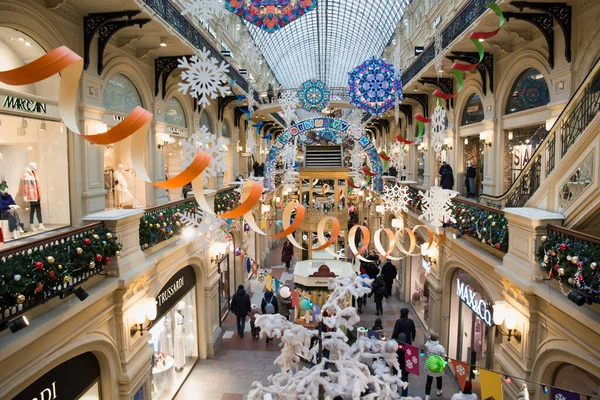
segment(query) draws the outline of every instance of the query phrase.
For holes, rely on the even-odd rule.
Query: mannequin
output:
[[[40,230],[44,231],[47,229],[43,226],[41,207],[41,195],[39,181],[35,171],[37,170],[37,164],[31,161],[25,169],[23,176],[23,189],[24,201],[30,203],[30,223],[31,227],[34,232]],[[39,224],[37,229],[33,224],[34,222],[34,215],[36,215]]]
[[[184,323],[185,319],[183,314],[183,310],[185,306],[185,304],[182,300],[178,305],[175,313],[174,314],[175,327],[174,332],[174,354],[175,366],[176,370],[182,370],[186,363],[185,336],[184,337],[185,332]]]
[[[19,216],[17,212],[20,208],[15,202],[12,196],[8,192],[8,187],[4,181],[0,185],[0,220],[8,220],[9,228],[10,232],[12,232],[14,239],[19,239],[20,233],[24,233],[23,225],[20,221]]]
[[[113,176],[115,181],[116,197],[116,203],[120,209],[123,205],[123,204],[130,200],[132,200],[135,207],[140,207],[140,205],[130,192],[128,188],[128,184],[123,174],[124,170],[123,164],[118,164],[117,170],[115,171]]]

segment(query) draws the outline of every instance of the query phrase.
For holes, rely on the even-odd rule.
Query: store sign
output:
[[[457,279],[457,294],[463,302],[477,314],[488,326],[492,327],[492,315],[487,302],[484,300],[478,297],[478,293],[472,290],[469,286],[465,284],[459,279]]]
[[[45,114],[47,113],[47,107],[46,103],[36,101],[7,95],[4,100],[2,104],[3,108],[32,113]]]
[[[512,176],[513,182],[527,163],[528,163],[532,153],[533,149],[531,144],[526,144],[522,145],[517,145],[513,146],[512,159]]]
[[[48,372],[17,395],[13,400],[68,400],[80,398],[92,384],[100,378],[100,367],[97,359],[91,352],[87,352],[71,359],[61,364]]]
[[[156,297],[157,305],[157,316],[156,320],[158,320],[182,299],[196,284],[196,278],[194,270],[192,266],[186,266],[179,271],[165,284]]]
[[[424,46],[415,46],[414,49],[414,54],[415,56],[419,56],[424,50]]]
[[[168,131],[172,134],[181,135],[185,133],[185,129],[168,126]]]

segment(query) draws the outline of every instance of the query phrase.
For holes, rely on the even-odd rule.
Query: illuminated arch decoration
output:
[[[373,178],[373,190],[380,193],[383,189],[383,185],[382,174],[383,170],[379,155],[375,146],[365,134],[361,131],[349,131],[350,123],[343,120],[325,117],[320,117],[301,121],[291,126],[282,134],[277,139],[271,147],[265,163],[265,172],[264,187],[269,191],[275,189],[274,177],[277,161],[285,146],[289,143],[294,141],[297,136],[309,131],[313,132],[332,143],[340,144],[351,140],[359,143],[362,147],[370,161],[370,171],[376,175]]]
[[[358,66],[348,74],[349,78],[348,82],[349,86],[350,104],[367,112],[376,117],[381,115],[390,109],[395,105],[397,94],[399,101],[403,100],[401,92],[402,88],[401,80],[397,79],[397,75],[393,66],[378,58],[373,57]]]
[[[228,10],[254,25],[270,33],[274,32],[285,26],[312,10],[317,6],[317,0],[226,0],[225,5]]]
[[[302,108],[307,111],[315,113],[320,112],[330,104],[331,95],[328,87],[320,80],[314,78],[303,83],[300,87],[297,93],[298,99],[300,102]]]

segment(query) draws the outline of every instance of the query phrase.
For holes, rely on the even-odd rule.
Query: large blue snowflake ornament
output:
[[[376,117],[381,115],[393,107],[398,97],[398,101],[402,101],[402,86],[401,79],[397,76],[393,66],[380,59],[373,57],[356,67],[353,71],[349,72],[349,85],[350,103],[358,108],[363,110]]]
[[[303,83],[300,87],[297,93],[298,99],[300,102],[302,108],[307,111],[316,113],[321,111],[329,105],[331,97],[329,89],[323,82],[314,78]]]

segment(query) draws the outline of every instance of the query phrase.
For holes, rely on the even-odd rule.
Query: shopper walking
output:
[[[381,272],[383,276],[386,285],[387,295],[391,297],[393,282],[397,275],[397,270],[390,260],[387,260],[386,264],[383,265]]]
[[[239,285],[237,291],[232,298],[230,308],[231,312],[236,315],[236,319],[238,335],[243,338],[245,327],[246,318],[251,309],[251,303],[249,295],[247,294],[243,285]]]
[[[278,302],[276,297],[272,291],[267,290],[264,295],[261,304],[261,308],[262,314],[278,314]],[[266,339],[266,343],[269,343],[270,339],[268,336]]]
[[[255,325],[256,321],[256,316],[261,314],[258,308],[255,304],[252,304],[251,309],[248,316],[249,316],[250,320],[251,330],[252,339],[254,339],[258,340],[259,338],[260,328]]]
[[[473,393],[472,392],[472,386],[470,381],[466,381],[465,386],[461,392],[457,393],[452,396],[451,400],[477,400],[477,395]]]
[[[386,298],[388,297],[387,293],[386,284],[382,275],[379,275],[376,279],[372,286],[373,290],[376,307],[376,315],[382,315],[383,311],[382,302],[384,297]]]
[[[284,262],[286,270],[289,269],[291,261],[293,257],[294,250],[293,246],[289,240],[288,241],[287,239],[283,245],[281,261]]]
[[[273,103],[274,91],[273,85],[270,83],[268,84],[267,95],[268,101],[269,103]]]
[[[426,352],[427,357],[433,355],[437,355],[441,357],[447,357],[446,352],[443,346],[439,342],[439,336],[431,331],[429,339],[424,345]],[[436,393],[439,398],[442,394],[442,382],[443,368],[441,372],[432,372],[425,365],[425,371],[427,375],[426,385],[425,389],[426,399],[424,400],[430,400],[430,394],[434,376],[436,379],[437,393]]]
[[[289,320],[290,318],[290,309],[292,308],[291,289],[287,286],[282,286],[276,296],[279,314]]]
[[[403,342],[411,346],[416,337],[416,330],[414,322],[412,319],[408,318],[409,310],[408,308],[402,308],[400,312],[400,318],[395,322],[394,330],[392,335],[392,339],[397,340],[401,333],[405,335],[405,339]]]
[[[452,190],[454,185],[454,180],[452,167],[444,161],[439,169],[440,180],[440,184],[443,189],[447,189]]]

